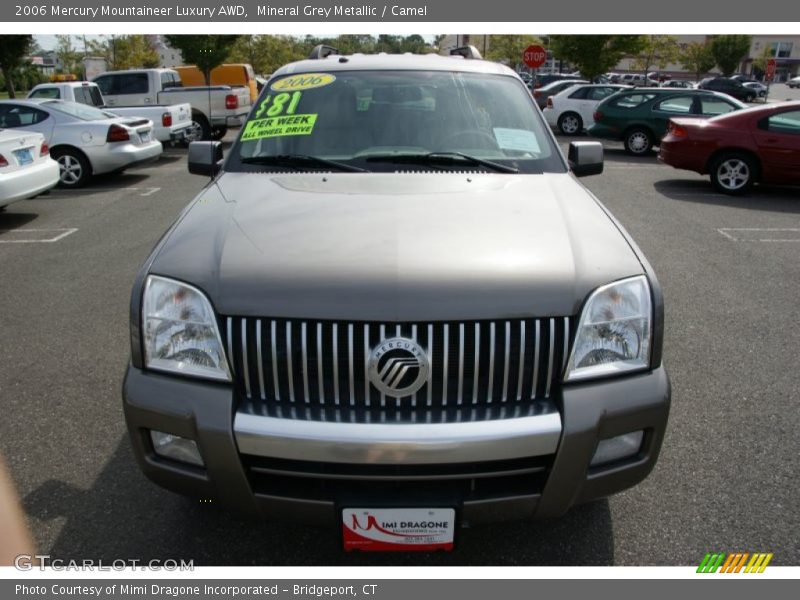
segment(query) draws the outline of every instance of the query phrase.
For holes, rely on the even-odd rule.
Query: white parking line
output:
[[[156,193],[162,189],[161,187],[136,187],[114,188],[98,188],[90,187],[92,188],[74,189],[65,189],[61,188],[53,191],[57,193],[66,192],[87,193],[102,192],[125,191],[142,191],[138,195],[142,197],[150,196]]]
[[[718,228],[717,231],[722,235],[732,241],[737,242],[786,242],[793,243],[800,242],[800,228]]]
[[[42,239],[13,239],[4,239],[0,236],[0,244],[5,243],[52,243],[60,241],[69,235],[78,231],[78,228],[54,228],[52,229],[0,229],[0,235],[7,235],[30,234],[41,234],[45,233],[52,234],[48,237],[42,237]],[[31,237],[37,237],[37,235],[32,235]]]
[[[632,169],[648,169],[660,166],[657,164],[618,164],[609,162],[605,162],[604,168],[609,169],[615,170]]]

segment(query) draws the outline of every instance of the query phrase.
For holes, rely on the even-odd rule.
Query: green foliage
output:
[[[100,40],[87,40],[87,55],[105,58],[109,70],[118,70],[138,68],[151,68],[158,67],[160,62],[158,53],[146,35],[122,35]]]
[[[556,58],[570,62],[579,69],[583,77],[592,80],[613,68],[625,55],[638,55],[642,50],[644,43],[642,36],[634,35],[560,35],[551,37],[550,48]]]
[[[165,38],[171,47],[181,50],[183,59],[186,64],[194,64],[204,73],[208,73],[214,68],[225,62],[239,38],[239,35],[166,35]]]
[[[711,52],[722,74],[727,77],[735,73],[741,62],[749,53],[752,37],[747,35],[720,35],[714,37],[711,41]]]
[[[16,98],[14,80],[16,71],[26,63],[26,58],[32,51],[34,47],[33,35],[0,35],[0,74],[2,74],[6,90],[10,98]]]
[[[641,71],[646,75],[653,66],[659,69],[665,69],[667,65],[675,62],[679,59],[680,51],[676,36],[668,35],[646,35],[642,37],[642,47],[639,54],[633,61],[634,68]]]
[[[62,73],[79,75],[82,71],[82,63],[83,53],[78,51],[74,46],[70,35],[56,35],[57,45],[56,43],[55,53],[57,60],[60,65],[58,71]]]
[[[159,66],[160,60],[157,52],[148,39],[143,35],[128,35],[119,37],[116,42],[117,46],[116,51],[116,61],[114,68],[118,70],[136,68],[153,68]]]
[[[286,35],[244,35],[239,38],[233,46],[225,62],[239,62],[248,63],[252,65],[256,73],[263,74],[271,73],[284,64],[305,58],[307,54],[304,49],[302,43],[296,38]]]
[[[693,42],[683,48],[680,59],[684,68],[694,73],[696,79],[699,80],[716,65],[716,60],[711,51],[711,47],[710,43]]]
[[[516,69],[520,66],[524,66],[523,58],[522,56],[525,49],[532,44],[541,44],[541,40],[533,36],[515,35],[490,35],[488,38],[488,48],[485,58],[508,65],[511,69]],[[483,50],[478,43],[478,49]]]
[[[376,37],[368,34],[352,34],[333,37],[318,37],[309,35],[302,38],[285,35],[248,35],[240,36],[223,62],[243,62],[251,64],[258,74],[270,74],[285,64],[306,58],[315,46],[323,44],[335,47],[343,54],[384,52],[391,53],[426,53],[434,50],[420,35],[414,34],[406,36],[382,35]],[[184,61],[191,64],[190,60],[184,55]]]

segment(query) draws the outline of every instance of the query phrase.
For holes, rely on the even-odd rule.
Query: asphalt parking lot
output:
[[[706,178],[660,165],[654,157],[630,159],[618,144],[609,143],[604,174],[583,180],[634,236],[654,266],[665,290],[667,310],[665,360],[673,382],[673,402],[670,424],[659,464],[644,484],[610,499],[579,507],[556,521],[506,524],[460,531],[459,547],[452,555],[342,555],[336,530],[253,522],[163,491],[145,479],[133,460],[122,415],[120,389],[128,354],[128,299],[134,273],[159,237],[206,180],[187,174],[184,150],[168,150],[158,163],[98,180],[82,191],[55,190],[46,196],[12,205],[0,218],[0,451],[10,466],[40,552],[64,559],[194,559],[197,565],[312,565],[409,564],[432,565],[696,565],[708,550],[774,552],[773,564],[800,564],[798,492],[800,452],[797,369],[800,334],[797,318],[800,265],[800,194],[797,189],[760,187],[743,199],[716,194]]]

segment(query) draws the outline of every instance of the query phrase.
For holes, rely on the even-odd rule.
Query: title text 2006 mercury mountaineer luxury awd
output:
[[[458,49],[463,56],[339,56],[332,48],[318,47],[309,59],[283,67],[272,76],[224,162],[220,142],[195,142],[189,150],[189,170],[216,176],[171,226],[143,265],[134,285],[130,312],[132,357],[124,385],[124,408],[135,452],[145,475],[166,488],[267,518],[339,523],[346,548],[450,548],[458,524],[556,516],[578,503],[621,491],[645,479],[657,459],[668,417],[670,387],[662,362],[663,310],[661,290],[651,267],[625,230],[575,177],[602,172],[602,146],[593,142],[573,142],[566,161],[521,80],[508,68],[478,59],[475,49]]]

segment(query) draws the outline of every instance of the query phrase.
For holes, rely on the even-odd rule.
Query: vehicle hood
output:
[[[641,263],[619,230],[587,190],[568,174],[516,175],[470,173],[320,174],[225,173],[200,194],[161,243],[149,272],[184,280],[206,291],[219,314],[228,315],[383,321],[418,321],[575,315],[591,290],[613,280],[644,272]]]

